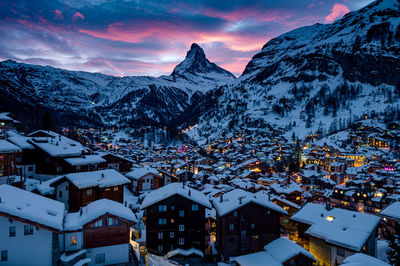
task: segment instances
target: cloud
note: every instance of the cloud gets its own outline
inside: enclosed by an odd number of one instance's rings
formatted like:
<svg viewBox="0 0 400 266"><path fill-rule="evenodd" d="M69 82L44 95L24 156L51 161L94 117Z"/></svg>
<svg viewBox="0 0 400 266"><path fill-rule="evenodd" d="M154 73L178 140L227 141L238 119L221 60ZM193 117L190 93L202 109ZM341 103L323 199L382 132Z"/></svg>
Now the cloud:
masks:
<svg viewBox="0 0 400 266"><path fill-rule="evenodd" d="M73 16L73 20L80 19L84 20L85 18L83 14L78 11L76 12L75 12Z"/></svg>
<svg viewBox="0 0 400 266"><path fill-rule="evenodd" d="M347 6L343 4L335 3L332 9L331 8L331 12L327 17L326 15L325 21L329 23L330 23L342 17L347 13L350 12L350 11Z"/></svg>
<svg viewBox="0 0 400 266"><path fill-rule="evenodd" d="M63 15L62 11L61 11L57 9L55 11L54 9L55 19L63 19Z"/></svg>

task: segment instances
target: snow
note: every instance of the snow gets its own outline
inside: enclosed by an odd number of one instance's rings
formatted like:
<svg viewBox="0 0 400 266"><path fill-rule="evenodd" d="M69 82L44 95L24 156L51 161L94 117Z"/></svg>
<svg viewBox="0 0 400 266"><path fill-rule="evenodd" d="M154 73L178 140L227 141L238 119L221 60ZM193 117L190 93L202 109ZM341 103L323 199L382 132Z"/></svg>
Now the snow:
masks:
<svg viewBox="0 0 400 266"><path fill-rule="evenodd" d="M71 165L76 166L88 165L97 164L107 161L104 159L99 155L86 155L86 156L74 158L66 158L65 161Z"/></svg>
<svg viewBox="0 0 400 266"><path fill-rule="evenodd" d="M0 196L1 200L0 205L0 212L4 213L36 223L59 230L63 229L63 223L65 207L63 203L26 191L18 188L7 185L0 185Z"/></svg>
<svg viewBox="0 0 400 266"><path fill-rule="evenodd" d="M279 206L268 199L268 196L260 194L255 194L245 191L241 189L236 189L226 193L218 198L213 200L213 204L216 210L218 215L222 217L227 214L250 203L254 203L262 206L282 214L287 214L287 211L283 209Z"/></svg>
<svg viewBox="0 0 400 266"><path fill-rule="evenodd" d="M368 255L361 253L357 253L348 257L344 260L342 265L345 266L363 266L367 265L382 266L388 266L390 265L378 259Z"/></svg>
<svg viewBox="0 0 400 266"><path fill-rule="evenodd" d="M356 251L360 251L367 240L381 219L374 215L356 212L338 208L333 208L327 211L326 206L312 203L308 203L291 217L292 220L311 225L306 234L322 239L328 243L347 248ZM328 217L334 217L331 222Z"/></svg>
<svg viewBox="0 0 400 266"><path fill-rule="evenodd" d="M68 174L64 176L78 188L80 189L97 186L101 188L121 185L129 183L129 180L121 174L113 169L108 169L104 170L101 170L89 172L83 172Z"/></svg>
<svg viewBox="0 0 400 266"><path fill-rule="evenodd" d="M132 179L134 179L136 180L146 175L152 173L150 174L158 175L159 173L157 169L147 166L143 167L137 168L126 174L126 176Z"/></svg>
<svg viewBox="0 0 400 266"><path fill-rule="evenodd" d="M194 189L190 188L186 185L185 186L181 183L172 183L167 185L149 193L144 199L141 206L141 209L144 209L150 206L170 197L174 195L179 195L195 202L207 208L211 208L211 205L207 197L201 192Z"/></svg>
<svg viewBox="0 0 400 266"><path fill-rule="evenodd" d="M400 201L396 201L398 202L394 202L383 209L379 214L382 216L387 217L391 219L396 219L394 220L400 221Z"/></svg>
<svg viewBox="0 0 400 266"><path fill-rule="evenodd" d="M32 138L29 142L36 147L44 151L53 157L68 157L81 156L85 148L79 143L63 136L55 133L51 131L52 137L36 137Z"/></svg>
<svg viewBox="0 0 400 266"><path fill-rule="evenodd" d="M2 112L4 113L0 113L0 121L14 121L14 118L13 120L10 116L9 118L10 113L6 112Z"/></svg>
<svg viewBox="0 0 400 266"><path fill-rule="evenodd" d="M93 260L90 258L85 258L81 260L74 264L73 266L80 266L87 265Z"/></svg>
<svg viewBox="0 0 400 266"><path fill-rule="evenodd" d="M166 259L162 257L151 254L148 254L147 257L147 261L149 266L175 266L177 265L170 262Z"/></svg>
<svg viewBox="0 0 400 266"><path fill-rule="evenodd" d="M17 146L13 144L8 141L1 139L0 140L0 153L15 153L23 151Z"/></svg>
<svg viewBox="0 0 400 266"><path fill-rule="evenodd" d="M192 255L196 255L201 257L205 257L204 256L203 252L197 249L193 248L192 248L185 250L186 249L177 248L177 249L170 251L167 254L167 258L171 258L175 256L180 255L187 257L191 256Z"/></svg>
<svg viewBox="0 0 400 266"><path fill-rule="evenodd" d="M74 253L68 255L65 253L64 253L60 256L60 260L63 262L68 262L72 260L73 259L74 259L79 256L86 253L86 251L87 250L83 249L81 250L80 250Z"/></svg>
<svg viewBox="0 0 400 266"><path fill-rule="evenodd" d="M14 144L22 149L30 149L30 150L34 149L34 146L29 143L28 140L30 140L30 138L22 136L16 136L12 137L9 137L7 140Z"/></svg>
<svg viewBox="0 0 400 266"><path fill-rule="evenodd" d="M308 251L299 245L286 238L278 238L265 246L264 248L266 252L267 252L279 262L283 264L283 263L299 254L301 254L311 259L312 260L316 261L315 257Z"/></svg>
<svg viewBox="0 0 400 266"><path fill-rule="evenodd" d="M282 264L277 261L268 253L264 251L260 251L262 252L251 253L253 254L244 255L234 258L234 262L235 261L241 266L266 266L264 265L273 266L282 266Z"/></svg>
<svg viewBox="0 0 400 266"><path fill-rule="evenodd" d="M83 226L89 223L97 218L106 214L110 214L121 218L136 224L137 220L133 212L129 208L118 202L111 200L105 199L101 199L91 203L86 206L81 208L81 211L73 213L69 213L65 216L64 231L70 231L79 230L83 228Z"/></svg>

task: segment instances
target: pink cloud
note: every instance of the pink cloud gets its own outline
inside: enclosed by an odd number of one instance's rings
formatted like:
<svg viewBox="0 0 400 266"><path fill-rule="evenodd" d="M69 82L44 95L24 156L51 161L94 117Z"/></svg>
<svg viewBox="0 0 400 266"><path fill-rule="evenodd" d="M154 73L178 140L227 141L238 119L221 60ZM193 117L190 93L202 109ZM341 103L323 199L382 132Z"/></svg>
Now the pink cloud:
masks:
<svg viewBox="0 0 400 266"><path fill-rule="evenodd" d="M57 19L63 19L63 14L60 10L56 9L57 10L54 10L56 20Z"/></svg>
<svg viewBox="0 0 400 266"><path fill-rule="evenodd" d="M84 20L84 15L81 13L77 11L73 16L74 21L75 20L79 18L83 20Z"/></svg>
<svg viewBox="0 0 400 266"><path fill-rule="evenodd" d="M343 17L346 13L350 12L350 11L346 5L342 4L335 3L332 9L331 8L331 12L325 19L326 22L330 23L334 21L339 18Z"/></svg>

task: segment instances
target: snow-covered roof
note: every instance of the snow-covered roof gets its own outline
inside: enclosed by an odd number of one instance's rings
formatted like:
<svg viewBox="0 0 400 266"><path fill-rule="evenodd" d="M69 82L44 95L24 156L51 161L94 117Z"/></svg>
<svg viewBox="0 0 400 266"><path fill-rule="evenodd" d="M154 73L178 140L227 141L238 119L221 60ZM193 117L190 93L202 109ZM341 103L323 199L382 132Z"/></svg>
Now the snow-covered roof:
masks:
<svg viewBox="0 0 400 266"><path fill-rule="evenodd" d="M59 202L12 186L6 185L0 185L0 196L1 200L0 205L0 213L4 213L13 216L59 230L63 228L63 223L65 207L64 203Z"/></svg>
<svg viewBox="0 0 400 266"><path fill-rule="evenodd" d="M386 217L393 219L399 220L400 222L400 202L398 201L396 202L394 202L383 209L379 214Z"/></svg>
<svg viewBox="0 0 400 266"><path fill-rule="evenodd" d="M193 248L187 249L188 250L178 248L177 249L170 251L167 254L167 258L170 258L175 256L180 255L187 257L192 255L196 255L202 257L204 256L203 252L197 249Z"/></svg>
<svg viewBox="0 0 400 266"><path fill-rule="evenodd" d="M69 231L82 229L85 224L89 223L97 218L106 214L110 214L121 218L136 224L137 220L132 210L120 203L112 200L106 199L100 199L89 204L81 209L81 211L73 213L68 213L65 217L64 230Z"/></svg>
<svg viewBox="0 0 400 266"><path fill-rule="evenodd" d="M357 253L348 257L344 260L342 265L345 266L363 266L367 265L380 266L389 266L389 264L382 261L374 257L361 253Z"/></svg>
<svg viewBox="0 0 400 266"><path fill-rule="evenodd" d="M272 189L277 193L280 194L290 194L294 192L304 192L300 185L294 182L291 182L291 183L287 185L283 185L279 183L274 183L269 186Z"/></svg>
<svg viewBox="0 0 400 266"><path fill-rule="evenodd" d="M259 194L255 194L245 191L241 189L235 189L213 200L213 204L219 216L223 216L247 204L252 202L282 214L287 214L287 212L282 208L268 199L266 195ZM222 196L222 201L220 200Z"/></svg>
<svg viewBox="0 0 400 266"><path fill-rule="evenodd" d="M295 214L291 218L292 220L311 225L309 229L306 232L307 234L324 240L329 243L356 251L360 251L363 246L379 222L380 218L374 215L356 212L338 208L326 208L324 205L309 203L304 206Z"/></svg>
<svg viewBox="0 0 400 266"><path fill-rule="evenodd" d="M17 146L8 141L1 139L0 140L0 153L10 153L21 152L21 149Z"/></svg>
<svg viewBox="0 0 400 266"><path fill-rule="evenodd" d="M2 112L4 113L0 113L0 120L3 121L14 121L14 118L13 120L10 116L9 118L10 113L8 112Z"/></svg>
<svg viewBox="0 0 400 266"><path fill-rule="evenodd" d="M84 147L79 143L75 141L63 136L49 131L45 132L51 134L52 137L33 137L29 142L33 145L47 153L53 157L68 157L81 156L83 151L84 151Z"/></svg>
<svg viewBox="0 0 400 266"><path fill-rule="evenodd" d="M237 263L242 266L264 265L273 266L283 266L284 263L300 254L301 254L313 261L316 261L315 257L309 252L302 247L298 245L290 240L285 238L278 238L270 243L264 247L264 251L259 252L241 256L234 258Z"/></svg>
<svg viewBox="0 0 400 266"><path fill-rule="evenodd" d="M28 141L30 138L22 136L12 136L14 137L9 137L8 140L9 141L22 149L34 149L34 146L29 143Z"/></svg>
<svg viewBox="0 0 400 266"><path fill-rule="evenodd" d="M136 180L150 173L156 175L160 174L158 173L160 172L156 169L148 166L143 166L145 167L142 167L135 169L130 172L126 174L126 176L132 179L134 179Z"/></svg>
<svg viewBox="0 0 400 266"><path fill-rule="evenodd" d="M148 207L170 197L174 195L179 195L195 202L206 207L207 208L211 208L211 205L207 197L201 192L197 190L188 187L187 185L183 186L182 183L172 183L153 191L146 196L143 201L141 207L143 209Z"/></svg>
<svg viewBox="0 0 400 266"><path fill-rule="evenodd" d="M64 176L77 187L80 189L98 186L99 188L107 187L116 186L129 183L129 180L121 174L113 169L108 169L104 170L95 171L87 172L83 172L68 174Z"/></svg>
<svg viewBox="0 0 400 266"><path fill-rule="evenodd" d="M65 161L71 165L76 166L88 165L101 163L107 161L104 159L99 155L87 155L82 157L66 158Z"/></svg>

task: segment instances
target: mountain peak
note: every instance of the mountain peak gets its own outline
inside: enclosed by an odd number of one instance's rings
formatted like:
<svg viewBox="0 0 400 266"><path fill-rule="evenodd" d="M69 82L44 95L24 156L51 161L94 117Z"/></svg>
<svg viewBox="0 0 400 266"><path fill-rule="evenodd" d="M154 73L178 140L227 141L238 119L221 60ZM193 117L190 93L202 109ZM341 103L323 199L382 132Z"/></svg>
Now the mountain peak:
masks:
<svg viewBox="0 0 400 266"><path fill-rule="evenodd" d="M212 63L207 59L203 49L197 43L193 43L190 48L187 52L185 59L181 63L176 66L171 75L175 78L178 77L182 77L187 78L187 75L201 76L208 75L212 73L216 73L219 75L227 77L234 79L234 75L218 66L216 64Z"/></svg>

